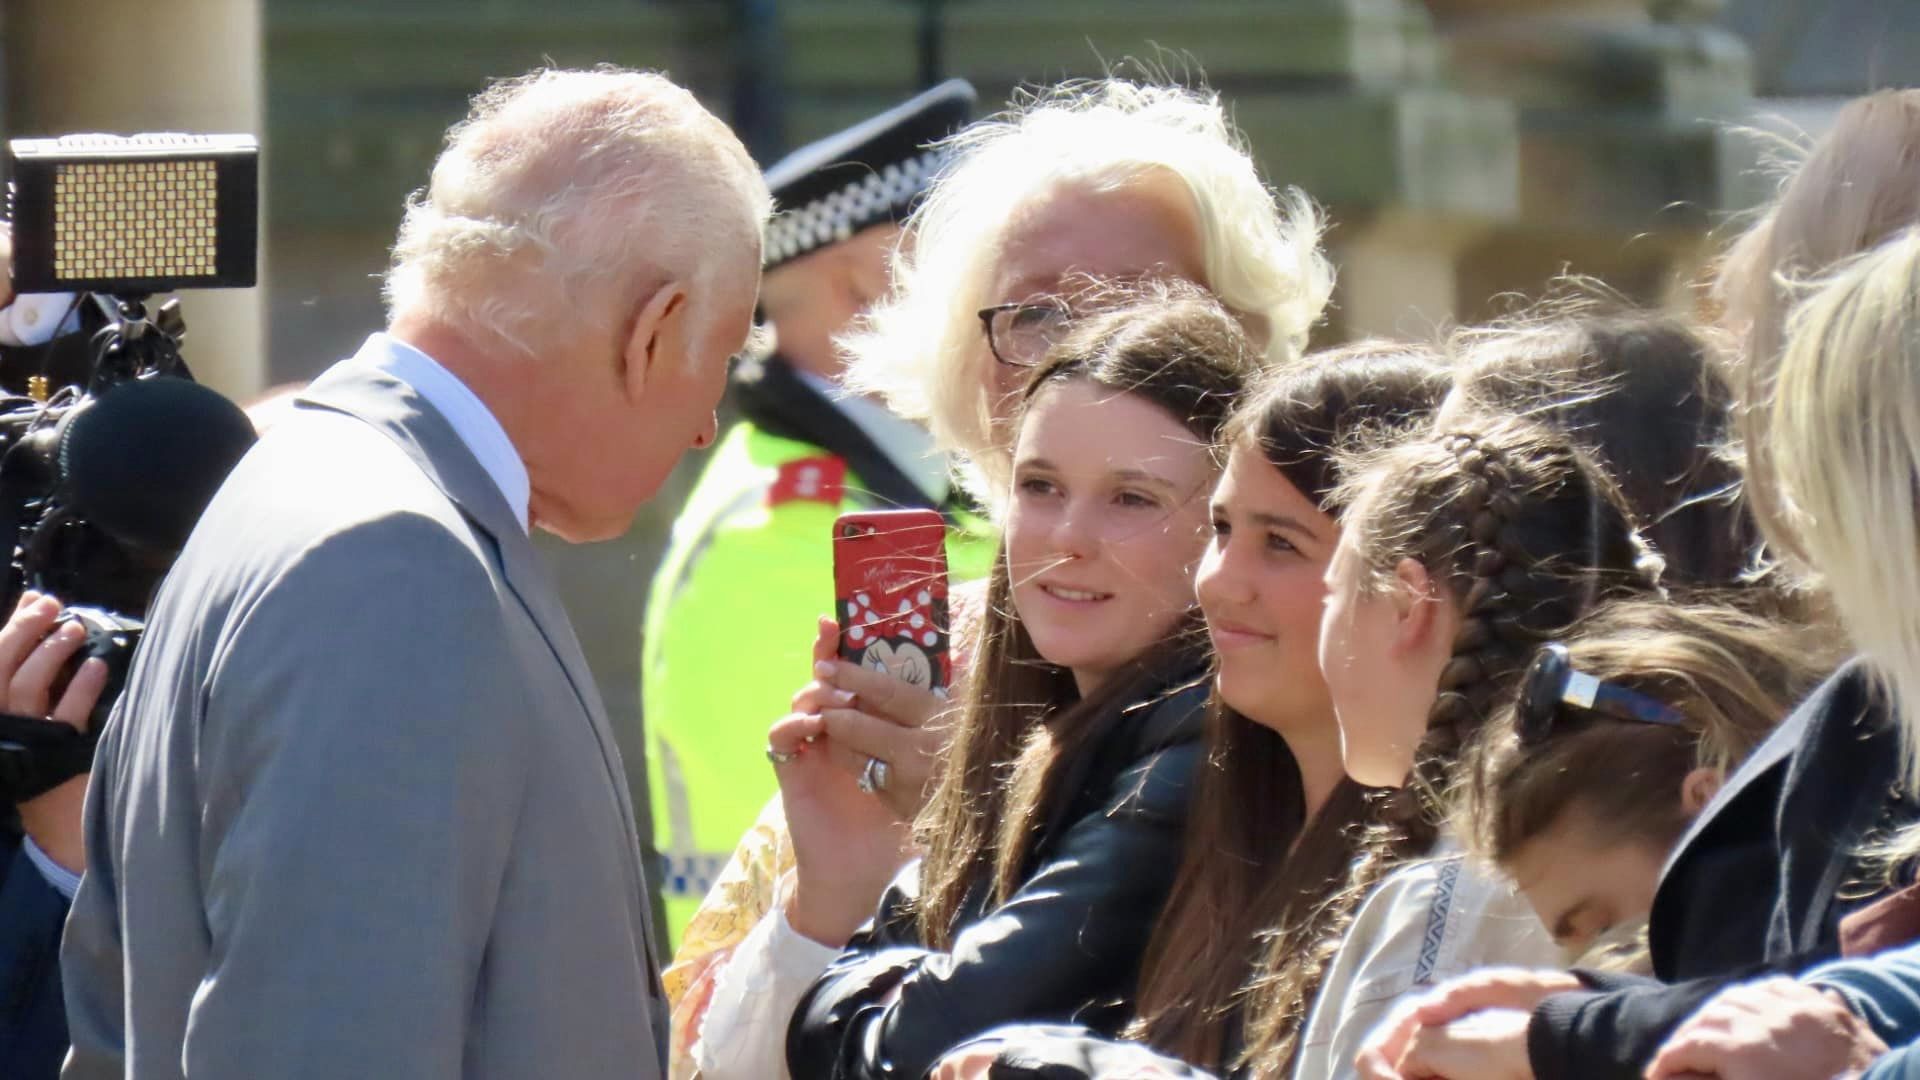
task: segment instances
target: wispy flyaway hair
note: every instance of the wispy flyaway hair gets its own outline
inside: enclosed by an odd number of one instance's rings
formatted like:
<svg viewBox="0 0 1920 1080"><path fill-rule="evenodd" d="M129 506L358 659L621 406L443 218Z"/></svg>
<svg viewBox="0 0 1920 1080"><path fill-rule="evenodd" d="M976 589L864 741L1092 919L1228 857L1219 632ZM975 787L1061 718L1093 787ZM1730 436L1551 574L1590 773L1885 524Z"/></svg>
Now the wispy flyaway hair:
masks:
<svg viewBox="0 0 1920 1080"><path fill-rule="evenodd" d="M970 487L990 501L1010 471L1010 447L997 444L986 380L977 365L988 361L976 312L984 305L1006 225L1020 210L1064 188L1118 189L1158 176L1174 178L1193 202L1207 287L1241 319L1269 360L1297 357L1331 293L1333 273L1319 249L1321 220L1310 201L1296 190L1277 196L1263 181L1216 94L1189 89L1108 79L1051 86L952 137L953 155L908 223L909 240L896 254L892 293L845 343L853 356L847 382L858 391L880 394L895 413L927 423L939 443L971 465Z"/></svg>
<svg viewBox="0 0 1920 1080"><path fill-rule="evenodd" d="M479 336L530 356L593 331L615 334L632 298L671 280L686 283L696 307L727 286L749 289L759 266L760 232L772 205L757 169L733 133L683 89L657 74L606 67L585 71L544 70L495 83L475 97L469 116L450 130L427 187L409 198L383 291L391 314L423 310ZM697 312L695 326L704 328L717 312Z"/></svg>

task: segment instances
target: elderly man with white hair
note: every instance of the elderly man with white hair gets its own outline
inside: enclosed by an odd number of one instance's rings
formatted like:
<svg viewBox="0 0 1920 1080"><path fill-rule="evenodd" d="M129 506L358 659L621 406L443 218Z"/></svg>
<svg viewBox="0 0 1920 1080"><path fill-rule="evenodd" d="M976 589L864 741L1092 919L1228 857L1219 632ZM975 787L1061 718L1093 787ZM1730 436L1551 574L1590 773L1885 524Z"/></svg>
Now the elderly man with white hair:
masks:
<svg viewBox="0 0 1920 1080"><path fill-rule="evenodd" d="M545 71L492 86L452 131L426 190L409 202L388 280L389 328L314 382L217 495L161 592L114 723L101 743L86 811L87 873L74 904L63 955L72 1038L66 1077L655 1077L661 1072L663 1008L634 817L612 733L576 641L528 543L530 523L577 542L618 535L687 448L710 443L728 359L749 337L768 195L751 160L725 126L664 77L605 68L588 72Z"/></svg>

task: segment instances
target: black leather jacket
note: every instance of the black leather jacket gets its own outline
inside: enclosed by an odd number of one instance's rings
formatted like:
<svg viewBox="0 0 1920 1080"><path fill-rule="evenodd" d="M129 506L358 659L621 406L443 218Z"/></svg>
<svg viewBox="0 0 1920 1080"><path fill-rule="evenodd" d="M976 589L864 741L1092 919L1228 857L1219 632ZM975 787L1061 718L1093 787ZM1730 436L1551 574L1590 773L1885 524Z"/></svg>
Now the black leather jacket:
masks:
<svg viewBox="0 0 1920 1080"><path fill-rule="evenodd" d="M983 887L964 905L951 951L923 948L911 913L917 866L911 867L883 895L878 913L803 997L790 1026L787 1045L790 1074L798 1080L858 1080L923 1076L953 1045L996 1025L1017 1021L1074 1021L1106 1034L1116 1032L1130 1019L1141 957L1177 871L1192 779L1203 752L1201 734L1206 686L1178 690L1150 707L1132 709L1075 764L1065 805L1055 808L1034 845L1023 885L1004 903L988 910Z"/></svg>
<svg viewBox="0 0 1920 1080"><path fill-rule="evenodd" d="M989 1048L997 1052L988 1074L990 1080L1094 1080L1099 1077L1130 1076L1147 1069L1154 1077L1172 1080L1219 1080L1216 1075L1140 1044L1102 1035L1084 1027L1022 1024L995 1029L962 1044L955 1052ZM1237 1080L1247 1074L1242 1070L1224 1075Z"/></svg>

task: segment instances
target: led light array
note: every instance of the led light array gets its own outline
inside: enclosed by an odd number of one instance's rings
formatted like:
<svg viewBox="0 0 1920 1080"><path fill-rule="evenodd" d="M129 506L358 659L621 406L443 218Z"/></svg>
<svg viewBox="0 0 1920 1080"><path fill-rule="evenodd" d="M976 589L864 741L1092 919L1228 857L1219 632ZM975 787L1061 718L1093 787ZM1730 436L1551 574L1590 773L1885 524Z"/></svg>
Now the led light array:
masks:
<svg viewBox="0 0 1920 1080"><path fill-rule="evenodd" d="M63 164L57 168L54 187L54 270L59 277L71 279L185 277L216 274L217 267L216 163L210 159Z"/></svg>

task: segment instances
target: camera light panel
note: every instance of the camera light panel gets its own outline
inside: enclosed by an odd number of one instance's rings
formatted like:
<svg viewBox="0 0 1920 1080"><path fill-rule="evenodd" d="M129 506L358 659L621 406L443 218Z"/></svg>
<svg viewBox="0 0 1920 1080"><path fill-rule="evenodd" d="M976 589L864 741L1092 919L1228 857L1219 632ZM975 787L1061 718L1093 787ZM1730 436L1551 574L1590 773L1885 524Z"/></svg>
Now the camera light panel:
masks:
<svg viewBox="0 0 1920 1080"><path fill-rule="evenodd" d="M131 136L87 135L15 140L8 144L16 288L20 291L88 291L138 295L178 289L253 285L257 273L258 148L251 136L158 135Z"/></svg>
<svg viewBox="0 0 1920 1080"><path fill-rule="evenodd" d="M77 163L58 166L54 179L54 272L61 279L210 277L218 272L217 168L212 160L166 160L113 163Z"/></svg>

